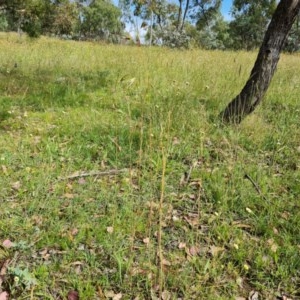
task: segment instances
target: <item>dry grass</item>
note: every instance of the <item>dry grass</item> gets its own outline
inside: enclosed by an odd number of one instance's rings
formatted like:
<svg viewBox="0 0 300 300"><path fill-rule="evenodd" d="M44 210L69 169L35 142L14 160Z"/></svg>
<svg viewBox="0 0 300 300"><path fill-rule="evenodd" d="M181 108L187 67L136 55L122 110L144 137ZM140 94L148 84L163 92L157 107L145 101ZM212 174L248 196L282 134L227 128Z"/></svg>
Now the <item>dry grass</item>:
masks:
<svg viewBox="0 0 300 300"><path fill-rule="evenodd" d="M12 299L64 299L69 291L78 290L81 299L101 299L105 298L140 299L232 299L248 296L251 290L257 291L263 299L273 299L285 293L296 299L299 295L299 196L300 192L299 149L299 55L284 55L266 99L259 109L239 126L223 127L217 118L219 112L239 91L247 78L255 58L255 53L235 52L177 51L160 48L126 47L61 41L44 38L35 41L0 34L1 139L0 143L1 187L0 241L9 240L15 244L0 254L0 268L6 260L9 264L1 288L9 292ZM76 172L106 171L112 169L127 169L118 175L58 180Z"/></svg>

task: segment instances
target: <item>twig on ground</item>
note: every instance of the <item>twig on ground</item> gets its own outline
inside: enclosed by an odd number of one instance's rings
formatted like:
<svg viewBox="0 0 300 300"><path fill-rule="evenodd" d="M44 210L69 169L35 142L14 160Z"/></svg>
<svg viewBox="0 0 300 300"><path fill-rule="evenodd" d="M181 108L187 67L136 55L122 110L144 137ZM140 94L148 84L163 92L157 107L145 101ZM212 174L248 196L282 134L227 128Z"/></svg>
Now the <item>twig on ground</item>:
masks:
<svg viewBox="0 0 300 300"><path fill-rule="evenodd" d="M249 180L251 182L255 189L262 198L266 201L268 201L268 200L263 194L261 191L261 190L256 182L252 179L250 175L246 174L245 173L244 178Z"/></svg>
<svg viewBox="0 0 300 300"><path fill-rule="evenodd" d="M8 259L6 260L5 260L0 270L0 294L2 291L2 285L5 274L6 276L8 266L11 261L12 260Z"/></svg>
<svg viewBox="0 0 300 300"><path fill-rule="evenodd" d="M66 180L75 179L83 177L96 176L103 176L118 175L118 174L126 172L128 169L110 169L112 170L103 171L99 171L81 172L77 172L71 175L64 177L59 177L58 180Z"/></svg>
<svg viewBox="0 0 300 300"><path fill-rule="evenodd" d="M187 185L189 183L190 179L193 169L197 166L198 162L196 161L197 162L193 162L190 166L189 170L186 173L185 171L180 181L180 185L183 186Z"/></svg>

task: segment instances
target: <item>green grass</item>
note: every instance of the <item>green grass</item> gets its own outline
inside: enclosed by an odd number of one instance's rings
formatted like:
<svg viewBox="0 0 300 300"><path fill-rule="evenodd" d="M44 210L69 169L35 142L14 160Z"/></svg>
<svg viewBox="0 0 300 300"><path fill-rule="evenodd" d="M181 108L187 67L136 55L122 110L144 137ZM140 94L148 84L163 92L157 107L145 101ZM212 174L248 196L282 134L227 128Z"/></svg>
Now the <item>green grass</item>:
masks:
<svg viewBox="0 0 300 300"><path fill-rule="evenodd" d="M299 55L282 55L277 72L263 104L239 126L222 126L217 117L222 108L239 92L248 76L257 54L240 52L177 51L159 48L127 47L60 41L43 38L33 41L2 34L0 38L0 189L0 242L8 239L14 243L13 247L0 250L0 269L5 261L9 264L0 290L8 291L12 299L64 299L70 290L78 290L81 299L105 299L122 292L122 299L155 299L160 296L164 299L232 299L249 296L250 291L257 291L263 299L274 299L282 293L296 299L300 296L300 212L299 208L300 182L300 156ZM106 171L111 169L126 170L116 175L92 176L72 180L65 178L76 172Z"/></svg>

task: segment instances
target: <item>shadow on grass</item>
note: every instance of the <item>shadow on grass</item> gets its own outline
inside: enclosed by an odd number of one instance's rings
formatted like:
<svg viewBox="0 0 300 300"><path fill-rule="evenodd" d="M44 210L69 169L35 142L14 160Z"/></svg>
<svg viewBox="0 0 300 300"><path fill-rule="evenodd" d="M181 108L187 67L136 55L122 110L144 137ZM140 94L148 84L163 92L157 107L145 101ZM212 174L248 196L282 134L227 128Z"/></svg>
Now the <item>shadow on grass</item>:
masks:
<svg viewBox="0 0 300 300"><path fill-rule="evenodd" d="M42 71L28 75L20 73L12 73L2 74L2 79L0 85L0 89L2 96L0 100L1 113L5 118L10 117L5 113L13 107L18 107L21 109L35 111L42 111L54 107L60 109L64 107L78 107L89 103L89 98L88 94L93 91L107 88L112 83L112 76L111 72L107 70L103 70L88 74L58 74L54 77L52 73ZM0 121L4 119L1 117Z"/></svg>

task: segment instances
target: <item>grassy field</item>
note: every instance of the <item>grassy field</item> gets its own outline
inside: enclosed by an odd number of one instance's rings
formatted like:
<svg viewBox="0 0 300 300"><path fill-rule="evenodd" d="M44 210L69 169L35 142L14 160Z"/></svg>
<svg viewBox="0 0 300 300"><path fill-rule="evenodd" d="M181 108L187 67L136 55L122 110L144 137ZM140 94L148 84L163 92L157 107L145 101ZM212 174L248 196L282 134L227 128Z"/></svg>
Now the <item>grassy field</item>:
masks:
<svg viewBox="0 0 300 300"><path fill-rule="evenodd" d="M260 299L300 299L300 91L300 55L283 55L276 74L263 104L239 126L222 126L217 117L222 108L240 91L251 70L256 54L241 52L176 51L166 49L108 45L52 40L44 38L34 41L2 34L0 38L0 245L0 291L7 291L12 299L66 299L69 291L77 291L81 299L225 299L246 299L250 293L258 295Z"/></svg>

